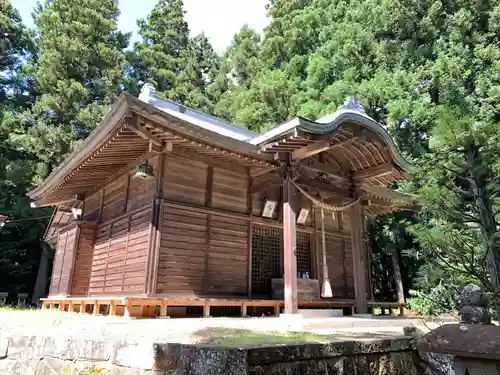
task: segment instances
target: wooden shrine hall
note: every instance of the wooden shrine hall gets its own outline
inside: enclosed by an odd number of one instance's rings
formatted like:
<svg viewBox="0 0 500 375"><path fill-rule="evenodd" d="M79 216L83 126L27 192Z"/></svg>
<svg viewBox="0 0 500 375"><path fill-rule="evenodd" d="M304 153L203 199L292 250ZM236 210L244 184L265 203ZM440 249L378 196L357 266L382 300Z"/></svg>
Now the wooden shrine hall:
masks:
<svg viewBox="0 0 500 375"><path fill-rule="evenodd" d="M39 187L28 193L35 207L56 206L44 239L55 249L49 296L43 300L45 307L95 314L161 316L188 313L203 315L281 313L297 313L299 308L344 308L364 314L373 306L370 278L370 259L364 232L364 216L411 209L413 204L409 197L388 188L394 182L404 179L409 167L400 155L386 130L367 115L356 99L350 98L332 115L313 121L297 117L262 134L256 133L159 97L152 86L146 84L138 98L122 93L99 126Z"/></svg>

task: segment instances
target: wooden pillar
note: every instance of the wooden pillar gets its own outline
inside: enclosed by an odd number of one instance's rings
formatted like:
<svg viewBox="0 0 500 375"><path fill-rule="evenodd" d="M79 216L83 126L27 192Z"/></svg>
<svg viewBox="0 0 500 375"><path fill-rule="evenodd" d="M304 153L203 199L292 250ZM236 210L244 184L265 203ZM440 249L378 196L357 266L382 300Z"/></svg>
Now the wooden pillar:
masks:
<svg viewBox="0 0 500 375"><path fill-rule="evenodd" d="M209 304L205 304L203 310L203 316L206 317L210 317L210 306Z"/></svg>
<svg viewBox="0 0 500 375"><path fill-rule="evenodd" d="M275 304L274 307L274 314L277 318L278 317L280 316L281 308L279 304Z"/></svg>
<svg viewBox="0 0 500 375"><path fill-rule="evenodd" d="M85 314L86 312L86 305L84 301L82 301L80 305L80 314Z"/></svg>
<svg viewBox="0 0 500 375"><path fill-rule="evenodd" d="M290 179L287 179L283 186L283 203L284 257L284 286L285 314L294 314L298 313L297 280L296 247L296 220L294 189L293 185Z"/></svg>
<svg viewBox="0 0 500 375"><path fill-rule="evenodd" d="M160 317L167 317L168 315L168 305L162 304L160 308Z"/></svg>
<svg viewBox="0 0 500 375"><path fill-rule="evenodd" d="M131 317L131 307L133 306L126 304L124 307L124 317L129 318Z"/></svg>
<svg viewBox="0 0 500 375"><path fill-rule="evenodd" d="M252 216L253 212L252 189L252 183L253 183L249 168L247 168L247 214L249 218L248 230L247 247L247 295L250 300L252 296L252 255L253 225L253 220Z"/></svg>
<svg viewBox="0 0 500 375"><path fill-rule="evenodd" d="M99 305L98 301L94 301L93 310L93 315L99 315L100 309L100 303Z"/></svg>
<svg viewBox="0 0 500 375"><path fill-rule="evenodd" d="M109 315L112 316L116 316L117 312L117 308L116 303L112 301L109 306Z"/></svg>
<svg viewBox="0 0 500 375"><path fill-rule="evenodd" d="M163 185L166 166L166 154L162 152L158 152L155 196L153 202L150 229L150 239L147 264L147 275L145 287L146 294L154 295L156 293L158 278L160 251L161 231L163 211ZM152 146L150 143L150 149Z"/></svg>
<svg viewBox="0 0 500 375"><path fill-rule="evenodd" d="M363 238L363 217L361 204L358 202L349 208L349 214L351 222L351 241L353 260L354 288L355 286L355 302L356 312L362 314L367 313L368 307L367 309L366 275L367 270L366 265L366 259L364 259Z"/></svg>
<svg viewBox="0 0 500 375"><path fill-rule="evenodd" d="M247 315L247 305L244 303L243 302L241 309L241 315L242 317L246 317Z"/></svg>

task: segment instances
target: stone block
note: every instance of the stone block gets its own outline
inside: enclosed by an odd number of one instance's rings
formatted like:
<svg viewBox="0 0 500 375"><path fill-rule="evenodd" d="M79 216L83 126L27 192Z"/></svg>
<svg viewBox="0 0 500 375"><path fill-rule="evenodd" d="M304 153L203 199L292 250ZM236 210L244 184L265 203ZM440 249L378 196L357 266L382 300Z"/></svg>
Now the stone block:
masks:
<svg viewBox="0 0 500 375"><path fill-rule="evenodd" d="M245 349L231 348L226 348L183 345L180 352L177 374L201 375L247 375L247 353Z"/></svg>
<svg viewBox="0 0 500 375"><path fill-rule="evenodd" d="M439 327L431 331L422 338L419 342L418 348L421 353L435 353L444 354L467 358L473 358L489 360L500 360L500 327L492 325L464 324L447 324Z"/></svg>
<svg viewBox="0 0 500 375"><path fill-rule="evenodd" d="M476 306L487 307L489 300L488 296L480 286L472 284L469 284L464 287L461 293L460 300L460 304L463 306Z"/></svg>
<svg viewBox="0 0 500 375"><path fill-rule="evenodd" d="M152 343L143 343L123 341L118 343L117 342L112 359L113 364L125 367L143 370L151 370L155 363L157 355L156 354Z"/></svg>
<svg viewBox="0 0 500 375"><path fill-rule="evenodd" d="M249 369L248 374L251 375L280 375L284 374L289 375L320 375L329 374L327 363L323 360L316 360L312 361L304 361L280 363L275 363L267 365L259 365Z"/></svg>
<svg viewBox="0 0 500 375"><path fill-rule="evenodd" d="M48 357L42 359L36 369L35 375L48 375L71 374L89 374L98 373L104 375L111 374L111 367L109 362L72 361Z"/></svg>
<svg viewBox="0 0 500 375"><path fill-rule="evenodd" d="M114 344L106 342L91 340L87 340L71 339L67 337L53 336L45 336L39 340L36 353L35 354L41 357L46 356L63 359L72 360L78 359L96 361L108 361L113 357L114 351Z"/></svg>
<svg viewBox="0 0 500 375"><path fill-rule="evenodd" d="M373 314L366 314L356 313L351 316L354 318L369 319L373 319Z"/></svg>
<svg viewBox="0 0 500 375"><path fill-rule="evenodd" d="M3 359L7 357L9 344L9 338L0 336L0 359Z"/></svg>
<svg viewBox="0 0 500 375"><path fill-rule="evenodd" d="M30 337L26 336L16 335L12 335L9 340L8 350L7 354L10 359L23 358L31 358L37 356L37 350L36 352L37 344L37 340L35 336Z"/></svg>
<svg viewBox="0 0 500 375"><path fill-rule="evenodd" d="M323 318L338 317L342 317L343 315L343 310L341 309L299 309L298 311L300 315L307 319L314 318Z"/></svg>

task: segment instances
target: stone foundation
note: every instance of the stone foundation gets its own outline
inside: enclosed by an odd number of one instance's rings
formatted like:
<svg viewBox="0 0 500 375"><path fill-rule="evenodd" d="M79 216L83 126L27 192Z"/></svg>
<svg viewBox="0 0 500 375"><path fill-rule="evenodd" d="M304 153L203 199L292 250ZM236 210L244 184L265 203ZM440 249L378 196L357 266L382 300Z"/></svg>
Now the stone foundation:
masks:
<svg viewBox="0 0 500 375"><path fill-rule="evenodd" d="M340 341L331 343L284 344L277 346L254 346L243 348L236 348L196 345L122 342L112 343L53 337L14 337L0 339L0 374L19 375L91 374L136 375L144 374L167 375L293 375L297 374L320 375L419 375L418 358L410 338L379 340Z"/></svg>

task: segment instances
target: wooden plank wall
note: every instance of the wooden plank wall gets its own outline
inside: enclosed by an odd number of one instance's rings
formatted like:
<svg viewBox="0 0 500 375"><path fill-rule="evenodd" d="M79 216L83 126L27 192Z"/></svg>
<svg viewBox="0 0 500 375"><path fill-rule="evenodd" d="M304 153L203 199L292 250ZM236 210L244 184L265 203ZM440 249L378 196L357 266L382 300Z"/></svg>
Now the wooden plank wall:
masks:
<svg viewBox="0 0 500 375"><path fill-rule="evenodd" d="M214 168L213 173L213 183L211 205L213 208L225 211L246 214L248 209L247 206L247 198L248 178L244 175L233 173L229 171L218 168Z"/></svg>
<svg viewBox="0 0 500 375"><path fill-rule="evenodd" d="M278 205L272 225L278 225L282 218L281 205L281 187L275 187L258 194L249 195L249 179L246 174L211 166L200 162L176 158L167 155L164 165L163 180L157 192L154 179L146 181L133 179L134 170L125 173L86 200L84 218L100 218L101 222L96 231L91 270L89 276L88 294L140 295L146 292L148 266L154 273L155 265L148 265L149 248L151 236L152 204L156 195L163 192L164 203L160 221L160 237L157 241L158 271L153 277L152 292L159 295L179 296L220 295L245 296L248 292L249 252L250 241L251 215L262 222L261 213L266 199L276 200ZM330 277L335 297L354 297L354 287L350 241L350 221L345 213L337 215L335 221L330 213L326 213L325 226L328 234L327 245L327 254ZM320 218L318 210L313 211L310 202L298 193L298 208L306 208L310 210L306 226L316 226L316 240L312 241L313 270L320 265ZM77 285L75 280L74 293L85 294L85 281ZM149 161L155 168L155 174L159 175L157 157ZM78 279L86 280L82 269L82 276L78 275ZM56 272L60 265L54 264ZM83 238L82 249L86 246ZM84 249L81 256L86 257Z"/></svg>
<svg viewBox="0 0 500 375"><path fill-rule="evenodd" d="M86 198L84 206L84 215L83 217L85 221L96 221L99 219L101 198L102 192L99 191L90 196L91 197Z"/></svg>
<svg viewBox="0 0 500 375"><path fill-rule="evenodd" d="M247 279L248 238L249 222L247 214L248 184L248 176L243 174L197 162L167 157L164 174L163 191L165 201L161 223L158 275L155 294L175 296L226 295L246 295L248 290ZM223 212L233 212L234 216Z"/></svg>
<svg viewBox="0 0 500 375"><path fill-rule="evenodd" d="M205 280L208 286L208 294L226 294L243 296L247 294L248 242L248 229L249 231L248 219L244 218L229 217L222 215L212 214L210 217L210 228L208 257L207 268L207 279Z"/></svg>
<svg viewBox="0 0 500 375"><path fill-rule="evenodd" d="M201 206L205 206L206 184L208 168L206 164L181 159L167 158L163 184L164 198L170 200L178 202Z"/></svg>
<svg viewBox="0 0 500 375"><path fill-rule="evenodd" d="M96 238L89 285L89 295L113 294L117 295L136 295L145 293L147 259L149 247L150 233L150 224L152 204L130 212L115 219L109 220L99 225L96 232Z"/></svg>
<svg viewBox="0 0 500 375"><path fill-rule="evenodd" d="M69 295L70 293L71 281L73 266L78 231L76 226L72 226L59 234L56 249L54 261L49 296L63 295Z"/></svg>
<svg viewBox="0 0 500 375"><path fill-rule="evenodd" d="M158 276L156 293L177 296L185 296L200 295L204 293L205 261L207 245L208 214L189 207L183 208L177 205L165 204L163 211L159 258Z"/></svg>
<svg viewBox="0 0 500 375"><path fill-rule="evenodd" d="M80 228L75 260L75 266L72 281L71 292L71 296L81 296L83 297L88 295L89 284L92 262L95 237L95 226L87 226L83 223Z"/></svg>
<svg viewBox="0 0 500 375"><path fill-rule="evenodd" d="M352 250L350 236L350 221L347 212L338 212L333 214L325 211L325 215L326 249L327 261L329 277L334 298L354 298L354 279ZM321 221L320 210L315 210L316 212L317 254L319 261L320 278L322 278L322 256Z"/></svg>
<svg viewBox="0 0 500 375"><path fill-rule="evenodd" d="M124 212L128 212L137 208L149 205L151 204L154 198L156 181L153 179L148 180L134 179L133 177L137 171L133 168L125 178L126 207L124 208ZM157 158L152 158L149 162L156 171L157 163Z"/></svg>
<svg viewBox="0 0 500 375"><path fill-rule="evenodd" d="M127 199L126 195L127 193L127 176L124 175L114 181L105 187L101 194L103 194L101 211L100 218L101 222L105 222L118 216L124 213L124 205Z"/></svg>

